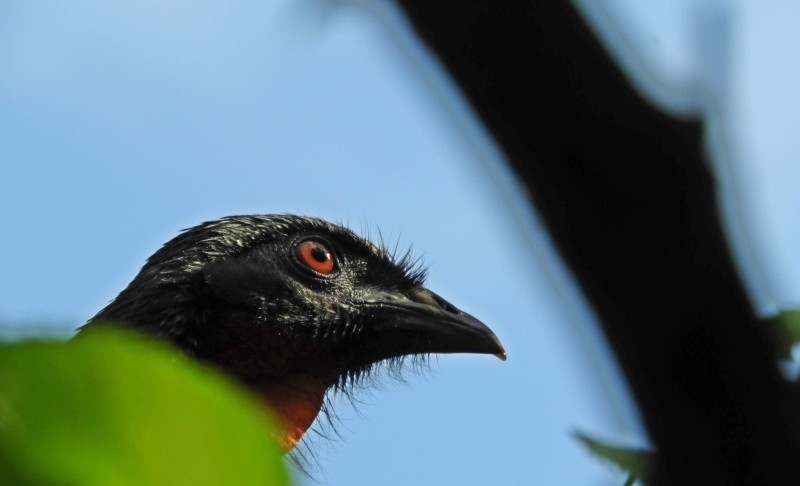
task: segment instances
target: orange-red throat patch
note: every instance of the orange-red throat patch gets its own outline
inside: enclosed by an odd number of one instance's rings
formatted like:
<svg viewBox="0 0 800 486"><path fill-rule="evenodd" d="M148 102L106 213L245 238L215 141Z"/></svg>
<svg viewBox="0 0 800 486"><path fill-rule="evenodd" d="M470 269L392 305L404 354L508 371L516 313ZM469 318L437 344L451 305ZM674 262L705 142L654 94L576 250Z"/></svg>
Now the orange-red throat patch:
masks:
<svg viewBox="0 0 800 486"><path fill-rule="evenodd" d="M320 411L324 398L324 394L330 383L319 378L306 375L297 375L276 386L272 385L267 391L262 392L262 396L265 400L276 418L277 424L276 438L284 453L292 450L310 427Z"/></svg>

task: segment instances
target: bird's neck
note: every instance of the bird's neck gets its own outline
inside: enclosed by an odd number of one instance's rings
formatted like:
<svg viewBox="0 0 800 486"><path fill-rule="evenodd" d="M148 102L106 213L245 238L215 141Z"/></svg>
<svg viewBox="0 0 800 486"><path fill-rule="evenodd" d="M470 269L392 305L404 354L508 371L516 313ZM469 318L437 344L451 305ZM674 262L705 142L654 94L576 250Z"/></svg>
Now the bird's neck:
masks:
<svg viewBox="0 0 800 486"><path fill-rule="evenodd" d="M271 410L276 423L276 439L284 452L291 451L298 443L317 417L322 406L326 390L336 382L339 376L339 367L326 356L315 356L312 343L298 339L293 341L269 331L269 326L256 327L243 324L239 326L225 326L231 332L236 331L235 335L226 337L222 346L204 350L203 358L234 376L263 399Z"/></svg>
<svg viewBox="0 0 800 486"><path fill-rule="evenodd" d="M317 416L322 406L325 392L333 382L309 375L296 375L288 378L279 385L273 385L260 393L272 411L277 423L276 437L284 452L292 450L302 438Z"/></svg>

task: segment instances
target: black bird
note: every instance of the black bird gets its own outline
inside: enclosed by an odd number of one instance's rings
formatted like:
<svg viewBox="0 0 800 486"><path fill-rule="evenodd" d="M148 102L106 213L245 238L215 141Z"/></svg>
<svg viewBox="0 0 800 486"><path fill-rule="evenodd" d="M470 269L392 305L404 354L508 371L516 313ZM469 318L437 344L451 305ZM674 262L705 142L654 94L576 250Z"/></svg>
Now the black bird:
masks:
<svg viewBox="0 0 800 486"><path fill-rule="evenodd" d="M418 354L464 352L493 354L505 360L505 351L491 329L424 287L425 272L410 255L396 256L382 246L376 246L347 229L318 219L288 215L229 216L185 230L150 257L133 282L81 329L107 324L125 325L170 342L187 354L221 369L261 396L275 413L281 425L279 440L286 452L294 447L318 415L326 389L347 384L383 360Z"/></svg>

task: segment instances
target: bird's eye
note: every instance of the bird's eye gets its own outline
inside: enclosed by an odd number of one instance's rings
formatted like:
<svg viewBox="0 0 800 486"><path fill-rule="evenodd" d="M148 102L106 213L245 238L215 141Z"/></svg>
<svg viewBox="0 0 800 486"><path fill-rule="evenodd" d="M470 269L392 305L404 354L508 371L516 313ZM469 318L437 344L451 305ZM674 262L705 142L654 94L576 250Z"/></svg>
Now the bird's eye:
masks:
<svg viewBox="0 0 800 486"><path fill-rule="evenodd" d="M333 272L335 265L335 260L333 254L325 244L315 240L306 240L299 243L295 249L296 256L301 263L316 272L327 276Z"/></svg>

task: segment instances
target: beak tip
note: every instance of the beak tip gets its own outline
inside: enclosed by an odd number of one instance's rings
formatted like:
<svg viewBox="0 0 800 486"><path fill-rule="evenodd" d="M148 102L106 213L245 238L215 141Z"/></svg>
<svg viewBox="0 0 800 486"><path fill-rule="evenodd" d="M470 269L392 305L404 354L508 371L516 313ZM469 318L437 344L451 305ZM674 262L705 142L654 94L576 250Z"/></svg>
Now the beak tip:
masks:
<svg viewBox="0 0 800 486"><path fill-rule="evenodd" d="M507 356L506 351L504 347L501 343L499 339L492 332L492 336L495 346L496 344L496 352L492 354L501 360L504 362L507 360Z"/></svg>

